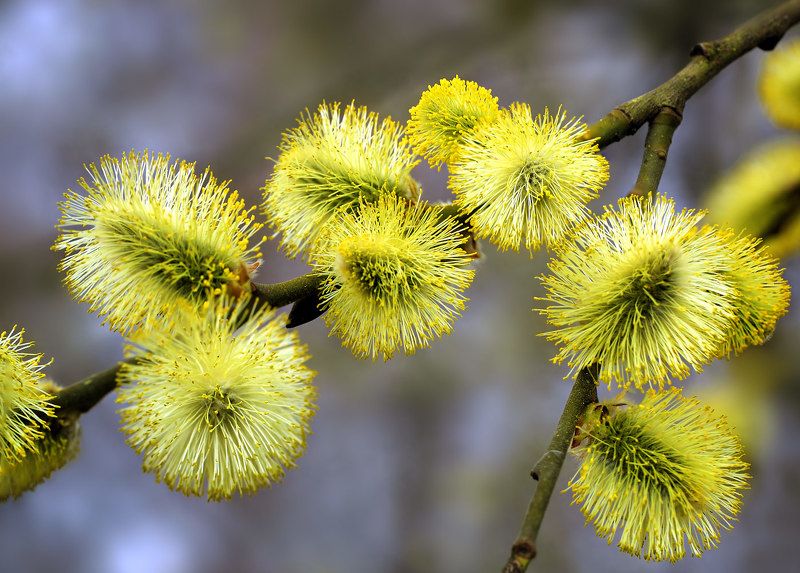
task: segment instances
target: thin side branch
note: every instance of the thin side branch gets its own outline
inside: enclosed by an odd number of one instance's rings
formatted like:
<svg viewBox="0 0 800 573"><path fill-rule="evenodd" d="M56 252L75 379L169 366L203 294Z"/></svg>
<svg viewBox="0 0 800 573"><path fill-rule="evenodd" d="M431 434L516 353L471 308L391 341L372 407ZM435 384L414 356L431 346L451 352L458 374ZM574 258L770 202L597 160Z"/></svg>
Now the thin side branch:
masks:
<svg viewBox="0 0 800 573"><path fill-rule="evenodd" d="M502 573L521 573L527 570L528 565L536 554L536 541L543 518L553 492L580 417L589 405L597 401L597 382L598 366L582 369L576 379L546 453L539 461L532 473L538 477L538 484L529 505L516 541L512 547L511 554Z"/></svg>
<svg viewBox="0 0 800 573"><path fill-rule="evenodd" d="M68 413L84 413L88 411L98 403L109 393L117 387L117 375L123 363L133 363L135 359L127 359L108 369L90 376L61 390L55 397L52 403L58 407L56 412L58 416Z"/></svg>
<svg viewBox="0 0 800 573"><path fill-rule="evenodd" d="M654 194L657 190L664 170L669 149L674 133L681 121L681 115L672 108L666 107L661 109L651 121L645 143L643 158L639 174L634 187L630 192L631 195L643 195Z"/></svg>
<svg viewBox="0 0 800 573"><path fill-rule="evenodd" d="M755 48L772 49L787 30L800 20L800 0L791 0L758 15L743 24L728 35L718 40L700 43L692 49L690 62L670 79L654 89L619 106L588 128L585 138L599 138L598 145L602 148L636 132L641 126L655 117L662 108L672 108L680 115L687 100L723 69L741 56Z"/></svg>

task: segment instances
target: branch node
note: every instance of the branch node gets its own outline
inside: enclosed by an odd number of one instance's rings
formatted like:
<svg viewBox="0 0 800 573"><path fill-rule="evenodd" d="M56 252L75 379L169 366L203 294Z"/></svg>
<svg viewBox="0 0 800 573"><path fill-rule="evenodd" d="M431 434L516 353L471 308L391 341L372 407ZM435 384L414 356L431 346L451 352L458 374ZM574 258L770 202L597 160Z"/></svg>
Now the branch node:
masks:
<svg viewBox="0 0 800 573"><path fill-rule="evenodd" d="M760 49L764 51L772 51L777 45L783 37L784 35L783 33L768 37L761 41L757 46Z"/></svg>
<svg viewBox="0 0 800 573"><path fill-rule="evenodd" d="M701 42L694 45L690 51L689 56L694 57L699 56L704 58L709 59L713 56L715 49L713 42Z"/></svg>

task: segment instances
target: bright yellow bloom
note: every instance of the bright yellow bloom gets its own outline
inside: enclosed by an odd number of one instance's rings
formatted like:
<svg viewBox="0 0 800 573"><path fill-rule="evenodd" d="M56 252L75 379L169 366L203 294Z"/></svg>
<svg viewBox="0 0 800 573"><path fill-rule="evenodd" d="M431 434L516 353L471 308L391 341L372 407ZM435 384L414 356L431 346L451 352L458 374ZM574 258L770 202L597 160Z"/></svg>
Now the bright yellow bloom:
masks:
<svg viewBox="0 0 800 573"><path fill-rule="evenodd" d="M774 330L777 320L786 314L789 306L790 286L783 277L777 260L760 247L760 240L746 235L735 236L732 231L720 231L727 237L730 256L727 278L734 288L737 294L734 308L735 318L719 351L719 355L740 354L747 346L763 344Z"/></svg>
<svg viewBox="0 0 800 573"><path fill-rule="evenodd" d="M218 183L208 169L201 177L194 174L194 164L171 162L168 156L130 153L119 158L103 157L98 166L89 165L90 181L78 180L85 194L70 191L60 206L63 214L59 227L63 231L53 248L66 251L60 267L66 274L65 282L75 297L90 304L90 310L103 316L113 329L126 334L149 316L171 310L185 300L199 307L211 292L218 292L228 285L240 286L248 280L248 270L260 256L257 246L248 246L249 241L260 227L234 191L229 190L226 182Z"/></svg>
<svg viewBox="0 0 800 573"><path fill-rule="evenodd" d="M331 222L313 249L312 260L316 271L327 277L323 287L323 303L327 306L326 323L357 356L375 358L382 354L386 360L400 347L409 354L419 348L429 346L431 339L451 331L453 321L465 307L464 291L471 282L475 272L467 267L470 257L462 247L464 240L459 223L451 218L440 218L439 211L424 203L410 203L403 199L387 196L374 203L362 203L357 211L344 211Z"/></svg>
<svg viewBox="0 0 800 573"><path fill-rule="evenodd" d="M785 139L763 145L751 153L714 185L708 196L709 221L726 225L763 238L767 247L776 256L782 258L800 250L800 139Z"/></svg>
<svg viewBox="0 0 800 573"><path fill-rule="evenodd" d="M338 103L328 104L323 103L313 115L309 112L300 117L297 127L284 132L272 176L267 181L264 188L264 211L275 230L281 234L281 244L290 256L298 255L311 245L326 222L342 207L354 208L362 201L373 202L386 194L415 199L420 191L410 172L418 162L403 138L403 127L388 118L380 120L377 114L351 103L342 110Z"/></svg>
<svg viewBox="0 0 800 573"><path fill-rule="evenodd" d="M551 246L558 242L565 232L588 215L587 202L595 197L608 180L608 162L599 154L596 141L579 141L578 136L586 129L579 119L568 119L564 110L551 115L548 110L534 118L528 104L515 103L507 110L503 110L494 122L482 124L474 131L466 134L458 157L451 166L450 185L456 196L455 203L468 214L477 236L489 239L502 249L519 249L522 244L531 252L543 244Z"/></svg>
<svg viewBox="0 0 800 573"><path fill-rule="evenodd" d="M588 521L593 524L597 533L611 544L619 534L619 548L629 554L651 560L669 560L674 562L684 557L686 541L694 557L718 546L720 529L730 529L740 508L742 492L747 486L747 464L743 461L741 444L729 428L725 419L696 399L683 397L676 388L661 392L648 392L640 404L620 407L611 405L608 416L594 418L598 423L586 430L589 444L572 451L581 459L581 467L568 486Z"/></svg>
<svg viewBox="0 0 800 573"><path fill-rule="evenodd" d="M53 416L54 408L50 401L51 396L40 387L39 382L44 376L41 371L47 364L41 364L42 355L26 352L33 344L23 341L24 330L14 329L0 333L0 460L9 465L19 462L27 453L36 451L38 442L44 435L48 417Z"/></svg>
<svg viewBox="0 0 800 573"><path fill-rule="evenodd" d="M616 210L608 209L601 217L589 221L562 244L557 255L549 264L550 274L541 278L548 294L543 300L550 305L540 310L555 328L544 335L560 347L555 362L566 360L574 372L596 362L600 364L600 380L610 385L614 380L623 389L632 384L639 388L651 385L662 387L670 376L685 378L690 367L697 370L717 356L718 350L730 331L735 312L736 292L727 274L730 267L729 238L710 227L696 228L704 214L692 211L675 212L673 202L659 195L656 199L633 196L621 199Z"/></svg>
<svg viewBox="0 0 800 573"><path fill-rule="evenodd" d="M471 81L465 81L457 76L451 80L443 79L437 84L429 87L421 96L419 103L409 110L410 119L407 125L408 138L415 152L427 159L431 166L438 167L443 163L450 163L454 161L465 138L480 123L495 121L499 113L497 98L492 96L491 91Z"/></svg>
<svg viewBox="0 0 800 573"><path fill-rule="evenodd" d="M787 45L779 48L765 57L764 65L759 83L759 89L763 105L767 114L776 125L792 129L800 129L800 40L795 40Z"/></svg>
<svg viewBox="0 0 800 573"><path fill-rule="evenodd" d="M4 457L0 459L0 501L4 501L11 497L16 498L47 480L51 474L64 466L78 455L80 444L80 428L76 415L65 418L59 418L50 422L50 426L44 435L36 440L35 449L18 462ZM60 388L48 380L39 384L41 389L49 394L54 393Z"/></svg>
<svg viewBox="0 0 800 573"><path fill-rule="evenodd" d="M210 501L229 498L235 493L252 493L263 486L279 481L305 449L310 420L314 412L315 391L311 383L314 373L304 365L308 357L296 334L284 328L285 318L264 307L254 310L247 299L232 301L214 297L203 312L178 313L173 321L151 329L136 342L142 350L136 363L123 366L119 377L122 387L117 400L128 405L120 410L123 431L128 435L128 443L143 456L143 469L154 474L171 488L188 495L207 496Z"/></svg>

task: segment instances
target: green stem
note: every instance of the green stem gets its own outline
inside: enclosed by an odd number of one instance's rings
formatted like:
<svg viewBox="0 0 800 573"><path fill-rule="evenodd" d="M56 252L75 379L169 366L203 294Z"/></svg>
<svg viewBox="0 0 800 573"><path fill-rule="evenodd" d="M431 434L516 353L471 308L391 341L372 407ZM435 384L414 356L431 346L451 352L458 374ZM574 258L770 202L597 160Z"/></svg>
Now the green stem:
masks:
<svg viewBox="0 0 800 573"><path fill-rule="evenodd" d="M88 411L98 403L109 393L117 387L117 374L124 363L132 364L136 359L127 359L106 370L92 375L80 381L62 389L53 400L53 404L59 407L55 413L60 417L67 413L84 413Z"/></svg>
<svg viewBox="0 0 800 573"><path fill-rule="evenodd" d="M521 573L527 570L528 565L536 554L536 541L541 524L580 418L588 406L597 401L597 381L598 367L594 365L579 372L553 435L547 451L537 464L531 474L539 481L529 505L516 541L512 547L511 554L502 573Z"/></svg>
<svg viewBox="0 0 800 573"><path fill-rule="evenodd" d="M282 307L315 294L324 281L324 277L318 274L310 273L293 279L279 283L267 284L252 283L254 297L259 301L275 308Z"/></svg>
<svg viewBox="0 0 800 573"><path fill-rule="evenodd" d="M639 174L634 188L630 191L631 195L640 195L645 196L656 192L664 170L669 149L674 133L681 121L681 115L670 107L662 109L651 121L645 142L643 158Z"/></svg>

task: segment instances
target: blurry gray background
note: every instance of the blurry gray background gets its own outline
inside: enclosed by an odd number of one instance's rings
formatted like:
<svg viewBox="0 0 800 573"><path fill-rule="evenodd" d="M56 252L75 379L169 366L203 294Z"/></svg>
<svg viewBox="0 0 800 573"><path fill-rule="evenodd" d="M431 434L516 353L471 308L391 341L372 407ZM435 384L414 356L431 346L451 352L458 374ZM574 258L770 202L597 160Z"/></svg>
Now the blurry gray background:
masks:
<svg viewBox="0 0 800 573"><path fill-rule="evenodd" d="M59 257L51 251L59 197L99 155L147 148L208 165L256 205L282 130L293 125L299 112L322 101L353 100L402 121L427 85L457 74L491 88L503 104L524 99L536 109L561 105L592 122L622 101L646 91L678 70L694 42L719 36L768 3L756 1L591 2L338 0L334 2L11 0L0 4L0 329L22 324L40 351L56 360L48 372L63 385L110 365L120 357L123 341L69 297L55 268ZM469 307L452 335L411 357L400 356L386 364L355 360L318 321L299 330L312 352L320 403L307 453L283 483L249 498L214 504L173 493L139 470L140 459L123 442L112 397L84 417L84 446L78 460L33 492L0 507L0 569L4 572L168 573L225 571L299 573L500 571L534 486L527 472L545 448L569 389L564 369L549 363L555 348L535 335L544 329L542 318L530 311L547 255L501 254L485 244ZM595 536L567 495L554 495L542 531L534 571L779 571L800 563L800 493L798 312L795 307L768 344L731 363L718 363L687 383L692 390L732 384L737 371L748 389L772 388L756 421L750 403L738 403L742 424L753 423L755 476L738 527L724 534L720 549L676 565L650 564L624 555ZM683 206L697 206L710 183L757 143L781 135L762 115L754 86L763 52L744 57L690 101L671 153L662 188ZM644 133L608 148L612 179L595 208L625 194L635 180ZM263 281L284 280L306 271L301 261L287 261L269 241L264 249ZM421 165L416 172L429 199L447 198L446 175ZM788 276L796 287L800 274L797 261L786 261ZM577 466L569 459L559 485L564 487Z"/></svg>

